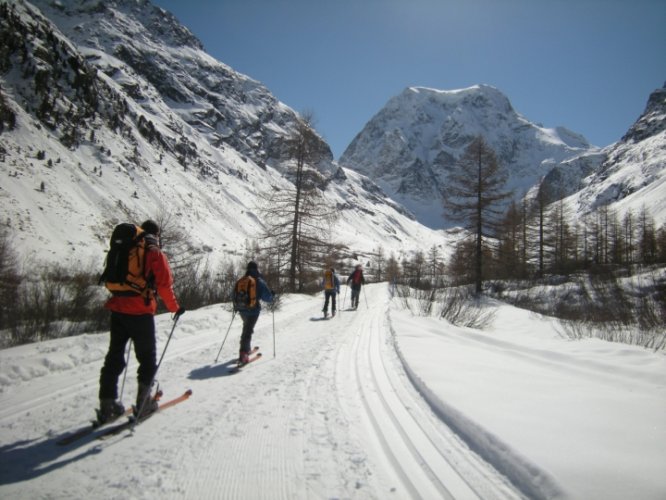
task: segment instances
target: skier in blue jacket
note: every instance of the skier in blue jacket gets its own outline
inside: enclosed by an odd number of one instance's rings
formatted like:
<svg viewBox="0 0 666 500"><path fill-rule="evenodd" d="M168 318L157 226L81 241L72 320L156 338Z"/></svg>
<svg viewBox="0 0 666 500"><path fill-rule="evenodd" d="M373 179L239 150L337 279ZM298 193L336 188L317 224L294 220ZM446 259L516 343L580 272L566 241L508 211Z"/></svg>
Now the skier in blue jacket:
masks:
<svg viewBox="0 0 666 500"><path fill-rule="evenodd" d="M253 307L245 308L236 307L239 313L243 322L243 327L240 341L239 360L240 365L246 364L249 359L249 354L251 350L251 339L254 332L254 328L258 320L261 310L261 305L260 301L269 302L273 302L273 293L259 273L257 262L251 261L247 265L245 277L249 276L255 280L256 292L256 300Z"/></svg>
<svg viewBox="0 0 666 500"><path fill-rule="evenodd" d="M328 317L328 312L329 298L331 301L331 316L334 317L336 313L336 297L340 292L340 282L338 277L335 273L334 268L331 268L325 271L323 280L322 281L322 285L324 289L325 301L323 309L324 317Z"/></svg>

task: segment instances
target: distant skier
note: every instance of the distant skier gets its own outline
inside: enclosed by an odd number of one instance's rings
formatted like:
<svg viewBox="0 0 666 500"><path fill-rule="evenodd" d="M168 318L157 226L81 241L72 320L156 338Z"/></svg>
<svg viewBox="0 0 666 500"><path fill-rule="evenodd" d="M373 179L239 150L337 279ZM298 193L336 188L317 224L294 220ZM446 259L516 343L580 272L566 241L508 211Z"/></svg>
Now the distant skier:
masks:
<svg viewBox="0 0 666 500"><path fill-rule="evenodd" d="M234 307L239 313L243 322L243 327L240 342L239 357L238 364L243 365L248 363L251 349L251 339L254 332L254 328L260 315L261 309L260 301L269 302L273 301L273 294L260 274L256 262L250 261L247 266L245 275L238 280L233 291L233 297Z"/></svg>
<svg viewBox="0 0 666 500"><path fill-rule="evenodd" d="M361 288L365 281L363 274L362 266L358 264L353 272L349 276L347 280L347 285L351 285L351 307L357 310L359 301Z"/></svg>
<svg viewBox="0 0 666 500"><path fill-rule="evenodd" d="M325 301L323 311L325 319L328 315L329 298L331 302L331 317L334 317L336 313L336 297L340 292L340 282L338 277L335 273L334 267L325 271L322 285L324 289Z"/></svg>

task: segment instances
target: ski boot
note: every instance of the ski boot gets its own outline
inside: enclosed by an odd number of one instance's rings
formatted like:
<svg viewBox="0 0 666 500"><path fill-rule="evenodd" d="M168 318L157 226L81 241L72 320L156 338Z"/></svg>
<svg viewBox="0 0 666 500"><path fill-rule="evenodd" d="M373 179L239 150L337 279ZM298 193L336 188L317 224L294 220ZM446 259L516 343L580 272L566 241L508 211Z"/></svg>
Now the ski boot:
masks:
<svg viewBox="0 0 666 500"><path fill-rule="evenodd" d="M140 418L156 411L159 405L158 401L159 389L154 397L151 394L151 386L139 383L136 404L133 408L134 418Z"/></svg>
<svg viewBox="0 0 666 500"><path fill-rule="evenodd" d="M96 425L102 425L116 419L124 414L125 410L124 406L120 402L113 399L100 399L100 408L95 410L97 418Z"/></svg>

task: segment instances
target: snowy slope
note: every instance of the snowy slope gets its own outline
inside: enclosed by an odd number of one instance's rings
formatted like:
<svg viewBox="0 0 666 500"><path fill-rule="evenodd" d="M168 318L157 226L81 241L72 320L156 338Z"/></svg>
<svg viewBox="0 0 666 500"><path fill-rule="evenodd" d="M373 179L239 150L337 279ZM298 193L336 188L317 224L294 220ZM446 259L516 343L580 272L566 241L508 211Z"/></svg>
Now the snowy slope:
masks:
<svg viewBox="0 0 666 500"><path fill-rule="evenodd" d="M572 343L560 337L551 321L507 306L497 306L496 323L485 332L453 327L437 319L414 317L390 296L385 284L367 286L358 311L342 310L333 320L319 321L322 297L289 296L274 318L265 310L259 321L254 339L266 356L236 376L227 373L237 348L240 326L234 323L218 364L213 363L232 315L220 305L187 312L178 323L158 377L167 398L192 388L192 399L150 419L136 430L103 442L88 438L65 449L53 442L93 416L99 373L108 335L94 334L0 350L0 496L4 499L43 498L264 498L268 499L383 498L548 498L661 499L666 495L663 473L666 467L666 357L640 348L591 340ZM136 362L131 358L124 402L133 400ZM172 323L168 316L159 316L159 349L163 347Z"/></svg>
<svg viewBox="0 0 666 500"><path fill-rule="evenodd" d="M621 215L632 210L636 215L645 207L658 224L666 223L666 86L654 91L649 97L645 110L620 141L604 150L604 162L586 177L580 191L574 194L567 200L577 213L585 213L602 206L609 206Z"/></svg>
<svg viewBox="0 0 666 500"><path fill-rule="evenodd" d="M291 164L284 145L301 118L277 99L262 85L208 56L196 38L169 14L146 1L78 2L54 2L37 0L33 3L16 2L2 20L2 28L19 42L8 51L6 72L0 75L0 96L15 115L15 127L3 130L0 154L0 199L6 227L18 252L28 261L78 263L99 268L112 226L121 220L141 221L148 217L171 221L172 228L187 235L192 251L214 262L238 256L248 241L259 237L264 227L259 213L271 191L289 188L288 170ZM388 254L410 252L422 241L446 242L441 234L426 229L366 178L337 167L324 140L318 142L318 161L311 165L325 175L324 196L340 212L333 239L350 247L352 253L367 253L382 245Z"/></svg>

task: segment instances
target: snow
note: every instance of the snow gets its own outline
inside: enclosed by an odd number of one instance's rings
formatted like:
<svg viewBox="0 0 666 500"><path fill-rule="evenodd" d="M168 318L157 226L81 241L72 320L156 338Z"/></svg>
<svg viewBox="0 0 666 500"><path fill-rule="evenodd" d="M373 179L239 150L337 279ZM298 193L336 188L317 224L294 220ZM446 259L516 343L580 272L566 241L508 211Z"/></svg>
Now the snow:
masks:
<svg viewBox="0 0 666 500"><path fill-rule="evenodd" d="M154 416L136 429L104 441L87 438L63 448L54 441L93 418L98 379L109 335L103 332L0 350L0 498L280 498L298 499L327 498L546 498L663 499L666 495L663 473L666 467L666 357L638 347L595 340L571 341L561 336L555 321L499 303L484 305L496 315L493 324L483 331L454 326L438 318L414 316L400 300L392 299L385 283L366 286L358 311L349 311L345 286L341 297L346 303L335 318L319 322L322 296L288 295L274 315L265 310L259 320L253 342L262 347L264 357L239 374L228 374L238 345L240 323L223 304L186 312L177 325L158 375L166 400L192 388L190 400ZM136 361L131 357L123 399L126 405L134 399ZM169 314L156 317L161 353L173 324ZM228 327L232 326L218 363L213 363Z"/></svg>
<svg viewBox="0 0 666 500"><path fill-rule="evenodd" d="M100 372L109 335L101 332L0 350L0 498L276 498L283 499L342 498L483 498L666 499L666 393L665 354L598 340L569 341L552 320L495 302L484 306L495 312L495 323L484 331L456 327L436 318L414 316L380 284L367 286L359 312L343 311L331 321L318 321L323 297L289 295L274 316L264 311L254 336L265 356L239 375L229 375L241 328L224 304L187 312L178 324L158 376L167 400L191 387L193 398L152 418L135 430L104 441L85 439L63 449L54 442L93 418ZM8 151L0 191L7 218L14 222L13 242L24 262L77 262L99 269L111 225L119 219L178 215L178 224L213 258L232 259L242 254L238 243L262 232L256 203L268 190L289 186L277 165L260 166L242 150L211 144L211 124L195 118L212 104L195 99L183 106L162 98L155 88L103 48L135 24L120 23L121 31L110 25L93 48L73 39L77 50L95 58L99 76L121 96L125 85L139 88L141 100L127 99L132 111L151 119L162 134L176 141L175 129L187 136L213 174L208 180L182 168L176 158L135 134L142 162L133 166L133 146L98 122L95 137L71 152L16 105L18 129L4 134ZM330 183L325 196L340 210L334 232L364 263L377 247L400 256L437 246L444 261L454 237L425 227L360 173L345 168L343 178ZM648 205L660 223L664 218L662 135L638 144L619 145L614 151L619 165L569 201L579 215L614 186L624 186L633 193L615 204L623 210ZM258 83L235 72L197 48L164 48L163 40L149 40L142 30L140 46L165 56L164 68L184 67L216 94L210 74L223 76L249 97L245 103L228 101L232 118L253 118L261 109L286 113L283 119L265 124L277 137L284 133L291 112ZM409 126L420 118L414 112L398 116L384 153L395 153L409 138ZM546 146L562 143L587 150L584 140L568 130L542 128ZM423 99L435 94L444 102L460 100L470 92L412 88ZM134 400L136 361L131 359L123 399L126 405ZM160 351L172 327L170 316L157 316ZM477 86L489 99L511 104L489 86ZM84 17L57 16L66 32ZM232 329L218 364L214 361L230 322ZM466 127L469 118L454 110L448 118ZM437 136L425 119L424 138ZM436 202L427 211L440 217ZM516 113L520 126L531 124ZM166 30L177 38L188 33Z"/></svg>
<svg viewBox="0 0 666 500"><path fill-rule="evenodd" d="M658 226L666 222L666 203L663 196L665 180L666 149L664 145L666 141L666 131L662 131L638 142L619 143L607 150L611 158L611 167L606 170L598 170L585 179L586 188L572 195L564 201L580 214L587 207L597 208L606 204L618 213L620 218L630 211L637 216L646 206Z"/></svg>
<svg viewBox="0 0 666 500"><path fill-rule="evenodd" d="M410 87L388 101L356 136L340 158L340 165L351 168L367 176L380 185L389 197L400 202L416 215L419 222L433 229L451 228L455 226L441 208L451 166L462 156L472 137L481 136L497 155L498 161L508 174L505 190L512 193L517 201L543 178L556 165L579 156L598 152L598 148L589 145L584 137L563 127L545 128L530 121L514 110L507 96L491 85L476 85L469 88L445 91L419 87ZM433 210L433 203L439 207Z"/></svg>
<svg viewBox="0 0 666 500"><path fill-rule="evenodd" d="M234 260L245 243L261 236L266 227L258 215L270 193L293 186L284 176L289 164L284 158L266 153L266 143L280 144L296 124L296 113L274 97L263 85L205 54L198 41L173 18L160 12L148 2L120 2L108 7L114 15L100 16L96 5L65 5L62 9L47 1L35 2L52 20L44 20L30 4L15 6L26 25L40 24L42 30L30 29L30 38L37 45L51 44L40 37L49 30L67 47L69 56L86 58L96 71L98 89L109 89L100 97L106 110L114 104L114 97L127 104L132 139L111 129L101 115L83 128L79 147L69 150L58 139L59 129L52 132L27 111L34 97L19 90L27 88L18 64L2 76L2 86L16 114L16 129L3 132L4 157L0 164L0 190L4 219L14 248L32 267L56 261L68 265L84 262L97 269L103 261L111 226L123 220L168 219L171 233L186 231L194 253L214 265ZM382 193L369 192L371 181L352 172L331 180L338 167L331 160L318 167L328 180L325 196L340 213L336 226L336 243L347 245L353 253L366 255L386 243L386 256L395 251L398 257L413 251L423 239L444 241L445 237L422 226ZM119 45L154 64L150 71L139 72L120 58ZM152 123L169 147L148 141L137 128L138 116ZM182 165L174 146L185 138L197 154ZM178 75L168 82L169 96L164 95L148 80L156 75ZM239 140L246 125L253 130L261 122L262 139L258 145L255 134ZM162 29L138 29L140 21Z"/></svg>

